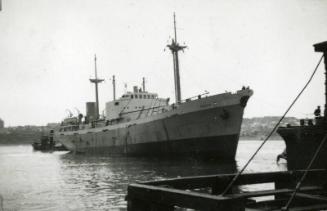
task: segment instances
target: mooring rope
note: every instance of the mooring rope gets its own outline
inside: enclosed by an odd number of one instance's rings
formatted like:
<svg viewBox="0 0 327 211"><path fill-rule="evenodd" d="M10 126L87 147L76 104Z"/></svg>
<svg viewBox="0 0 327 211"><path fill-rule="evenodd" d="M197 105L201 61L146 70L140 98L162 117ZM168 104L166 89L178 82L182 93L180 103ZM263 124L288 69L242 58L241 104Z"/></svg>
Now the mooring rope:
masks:
<svg viewBox="0 0 327 211"><path fill-rule="evenodd" d="M237 180L241 174L242 174L249 164L254 158L259 151L260 151L263 146L268 140L275 131L281 122L285 117L286 115L293 106L298 99L302 94L309 84L313 78L324 56L322 55L318 62L318 63L315 68L309 79L298 95L296 97L280 119L276 124L273 129L269 134L264 140L258 148L247 162L239 172L234 176L232 180L225 189L222 193L221 195L226 195L231 188Z"/></svg>
<svg viewBox="0 0 327 211"><path fill-rule="evenodd" d="M296 195L300 188L309 171L310 170L313 163L321 150L327 139L327 134L326 134L321 142L318 147L314 154L314 155L310 161L309 165L307 167L301 178L297 184L295 189L287 203L286 206L281 209L281 210L285 211L289 209L289 207L291 204Z"/></svg>

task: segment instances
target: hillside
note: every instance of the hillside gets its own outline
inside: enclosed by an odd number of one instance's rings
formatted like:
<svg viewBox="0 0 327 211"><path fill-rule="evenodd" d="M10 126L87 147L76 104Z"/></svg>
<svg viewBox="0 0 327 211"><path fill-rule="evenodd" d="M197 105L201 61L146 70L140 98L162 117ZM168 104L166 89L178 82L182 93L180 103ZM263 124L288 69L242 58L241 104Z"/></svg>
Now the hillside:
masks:
<svg viewBox="0 0 327 211"><path fill-rule="evenodd" d="M11 127L0 129L0 144L30 144L36 141L39 141L41 135L45 135L48 134L49 128L50 127L42 126L33 126L27 125L29 126L23 126Z"/></svg>
<svg viewBox="0 0 327 211"><path fill-rule="evenodd" d="M240 135L242 140L258 140L266 138L266 137L271 131L277 123L279 121L280 117L274 116L268 116L266 117L265 117L244 118L243 121L241 129L241 133ZM299 119L298 119L294 117L285 117L283 121L281 122L281 126L286 126L286 124L295 125L299 125ZM276 132L272 135L271 140L280 140L282 139Z"/></svg>
<svg viewBox="0 0 327 211"><path fill-rule="evenodd" d="M0 144L30 144L36 141L39 141L40 136L48 134L51 127L49 126L20 126L16 127L12 127L6 128L0 130ZM256 117L254 118L244 118L242 124L240 138L243 140L257 140L264 139L269 133L273 128L278 121L280 117ZM282 121L282 125L290 124L293 125L298 125L299 120L294 117L287 117ZM277 134L275 132L271 138L273 140L279 140L282 138Z"/></svg>

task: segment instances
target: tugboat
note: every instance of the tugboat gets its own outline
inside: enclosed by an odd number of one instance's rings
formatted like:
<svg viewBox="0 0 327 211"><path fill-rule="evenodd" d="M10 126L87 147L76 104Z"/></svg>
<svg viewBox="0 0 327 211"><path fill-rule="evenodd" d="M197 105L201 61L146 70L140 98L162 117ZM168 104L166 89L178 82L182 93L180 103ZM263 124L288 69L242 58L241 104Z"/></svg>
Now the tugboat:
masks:
<svg viewBox="0 0 327 211"><path fill-rule="evenodd" d="M34 150L39 151L65 151L68 149L61 144L56 144L56 142L54 140L54 130L50 130L50 132L48 136L44 135L43 134L40 138L40 142L34 142L32 145Z"/></svg>
<svg viewBox="0 0 327 211"><path fill-rule="evenodd" d="M313 45L315 52L322 52L323 54L325 66L325 74L326 78L325 85L325 103L324 114L325 115L321 116L320 106L314 111L315 117L314 121L312 120L304 121L306 120L300 120L300 126L292 126L288 125L285 127L279 127L277 131L279 135L281 135L284 140L286 145L287 163L289 170L301 169L305 169L309 164L315 154L318 154L315 160L312 164L311 168L327 168L327 145L324 143L326 138L327 132L327 41L324 42L318 43Z"/></svg>

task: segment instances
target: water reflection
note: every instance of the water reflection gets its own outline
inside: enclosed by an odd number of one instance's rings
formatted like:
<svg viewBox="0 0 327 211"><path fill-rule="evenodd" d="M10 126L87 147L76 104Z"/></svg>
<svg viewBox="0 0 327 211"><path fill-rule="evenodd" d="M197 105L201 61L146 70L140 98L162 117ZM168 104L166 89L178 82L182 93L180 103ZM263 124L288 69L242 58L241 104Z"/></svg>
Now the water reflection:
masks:
<svg viewBox="0 0 327 211"><path fill-rule="evenodd" d="M33 151L31 146L0 146L0 194L4 199L4 210L47 210L51 211L60 210L105 210L126 209L126 203L124 198L128 184L141 181L156 180L179 177L211 174L228 173L232 173L241 168L257 148L261 142L257 141L242 141L239 145L235 162L211 161L201 161L189 159L179 160L174 160L147 158L115 157L75 155L64 152L44 153ZM276 165L276 156L283 150L285 146L281 140L276 142L269 142L251 163L246 171L249 172L275 171L286 170L285 164Z"/></svg>
<svg viewBox="0 0 327 211"><path fill-rule="evenodd" d="M145 181L196 175L200 175L224 173L231 173L236 172L236 162L199 161L190 159L171 160L154 158L111 157L97 156L89 156L69 154L65 154L60 157L62 178L67 185L67 188L71 190L78 190L81 206L85 208L104 208L102 206L114 208L122 208L126 206L124 196L129 183Z"/></svg>

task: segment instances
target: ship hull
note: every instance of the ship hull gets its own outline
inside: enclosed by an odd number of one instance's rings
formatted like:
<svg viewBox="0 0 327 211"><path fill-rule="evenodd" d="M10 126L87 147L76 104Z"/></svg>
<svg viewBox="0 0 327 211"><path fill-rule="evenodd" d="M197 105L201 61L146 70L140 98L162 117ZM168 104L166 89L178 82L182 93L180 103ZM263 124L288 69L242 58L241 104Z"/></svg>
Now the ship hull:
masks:
<svg viewBox="0 0 327 211"><path fill-rule="evenodd" d="M286 146L287 160L287 164L288 170L306 169L318 148L323 138L327 134L327 130L323 127L311 126L296 126L292 127L280 127L277 131L283 138L285 142ZM323 168L327 168L327 146L325 143L322 147L316 159L313 163L311 168L314 169Z"/></svg>
<svg viewBox="0 0 327 211"><path fill-rule="evenodd" d="M100 129L96 128L85 131L79 131L62 133L58 133L56 136L62 144L72 151L86 153L103 153L109 155L148 156L180 156L213 158L234 159L236 153L244 108L246 104L243 97L249 98L246 94L235 97L231 97L223 104L217 104L214 98L209 98L189 103L188 108L181 108L157 116L151 119L142 119L130 122L123 125L108 126Z"/></svg>
<svg viewBox="0 0 327 211"><path fill-rule="evenodd" d="M168 158L173 157L188 157L204 159L218 158L225 159L234 159L237 147L238 139L238 135L231 135L227 136L207 137L193 139L177 140L154 142L143 143L135 144L129 144L127 147L123 146L101 146L86 148L82 150L77 150L78 153L96 154L116 156L134 156L141 157L145 156L156 157L164 157Z"/></svg>

